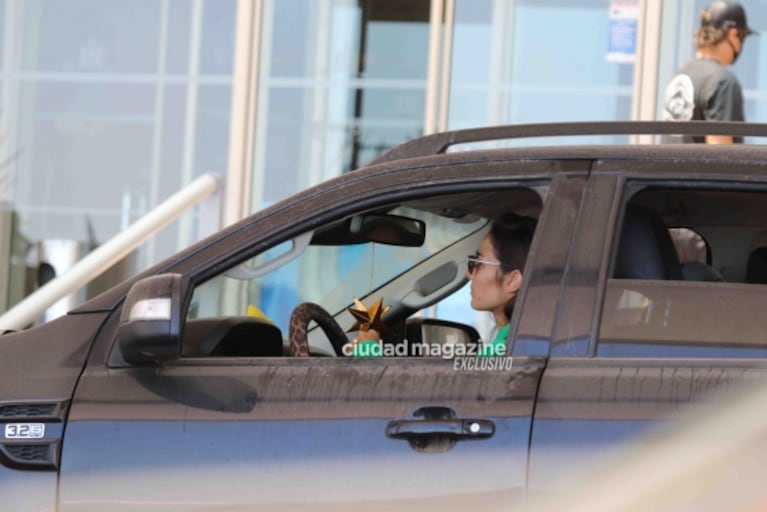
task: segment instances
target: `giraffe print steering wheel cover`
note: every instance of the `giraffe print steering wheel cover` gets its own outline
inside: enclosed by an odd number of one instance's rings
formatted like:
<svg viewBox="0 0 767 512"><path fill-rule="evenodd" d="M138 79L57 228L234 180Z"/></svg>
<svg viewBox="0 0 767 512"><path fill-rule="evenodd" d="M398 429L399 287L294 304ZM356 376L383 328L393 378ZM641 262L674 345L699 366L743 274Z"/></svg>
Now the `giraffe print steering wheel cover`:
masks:
<svg viewBox="0 0 767 512"><path fill-rule="evenodd" d="M313 320L319 325L328 338L338 356L343 356L343 347L348 341L346 334L332 316L324 308L314 303L306 302L298 305L291 314L289 328L289 348L291 357L308 357L310 353L307 335L309 322Z"/></svg>

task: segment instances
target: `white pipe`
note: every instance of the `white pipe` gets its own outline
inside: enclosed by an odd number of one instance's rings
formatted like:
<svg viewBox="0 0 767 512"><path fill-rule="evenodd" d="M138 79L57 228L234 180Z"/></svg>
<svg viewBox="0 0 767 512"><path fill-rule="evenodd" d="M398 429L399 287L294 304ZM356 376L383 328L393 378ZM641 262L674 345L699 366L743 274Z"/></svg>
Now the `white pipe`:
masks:
<svg viewBox="0 0 767 512"><path fill-rule="evenodd" d="M194 173L194 159L196 146L197 126L199 107L198 102L200 86L200 62L203 16L203 0L193 0L192 5L190 33L190 45L187 70L188 76L186 99L181 171L181 184L190 183ZM187 219L180 219L180 224L177 234L177 246L185 246L190 242L189 235L191 229ZM150 241L149 248L149 261L154 261L154 244Z"/></svg>
<svg viewBox="0 0 767 512"><path fill-rule="evenodd" d="M649 0L640 0L638 7L638 19L636 49L636 57L634 67L632 110L632 120L657 120L657 93L660 47L660 37L662 26L662 10L660 2ZM632 143L649 144L654 141L655 135L634 135L630 138Z"/></svg>
<svg viewBox="0 0 767 512"><path fill-rule="evenodd" d="M156 207L106 243L95 249L78 262L66 273L48 282L5 313L0 318L0 330L21 330L36 319L43 311L63 297L77 290L108 269L127 255L150 236L166 226L191 207L218 189L218 179L213 174L207 174L200 177Z"/></svg>
<svg viewBox="0 0 767 512"><path fill-rule="evenodd" d="M444 23L445 27L442 58L442 67L440 85L437 131L444 131L448 129L448 123L450 100L452 64L453 58L453 43L455 27L455 0L445 0L445 6Z"/></svg>
<svg viewBox="0 0 767 512"><path fill-rule="evenodd" d="M241 219L251 210L250 198L255 138L254 133L258 84L261 19L264 4L259 0L238 0L237 7L235 37L234 66L232 77L228 158L227 181L223 202L224 206L221 218L221 226L228 226Z"/></svg>
<svg viewBox="0 0 767 512"><path fill-rule="evenodd" d="M437 108L440 65L441 44L443 17L443 0L432 1L430 15L430 26L426 90L423 135L428 135L436 132L436 118Z"/></svg>

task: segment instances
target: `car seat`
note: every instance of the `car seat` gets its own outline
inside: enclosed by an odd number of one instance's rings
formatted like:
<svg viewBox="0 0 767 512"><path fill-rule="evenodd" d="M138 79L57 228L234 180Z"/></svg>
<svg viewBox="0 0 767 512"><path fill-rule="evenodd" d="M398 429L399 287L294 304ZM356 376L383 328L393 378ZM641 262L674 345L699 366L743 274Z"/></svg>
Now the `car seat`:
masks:
<svg viewBox="0 0 767 512"><path fill-rule="evenodd" d="M701 262L692 262L680 263L679 257L670 234L662 218L657 212L635 204L629 204L625 214L614 275L618 279L669 280L704 281L724 281L722 275L711 266Z"/></svg>
<svg viewBox="0 0 767 512"><path fill-rule="evenodd" d="M614 272L614 278L621 279L666 280L683 280L681 265L670 235L660 215L650 209L637 205L630 204L626 209Z"/></svg>
<svg viewBox="0 0 767 512"><path fill-rule="evenodd" d="M767 246L759 246L752 250L748 258L746 268L745 282L755 284L767 284Z"/></svg>

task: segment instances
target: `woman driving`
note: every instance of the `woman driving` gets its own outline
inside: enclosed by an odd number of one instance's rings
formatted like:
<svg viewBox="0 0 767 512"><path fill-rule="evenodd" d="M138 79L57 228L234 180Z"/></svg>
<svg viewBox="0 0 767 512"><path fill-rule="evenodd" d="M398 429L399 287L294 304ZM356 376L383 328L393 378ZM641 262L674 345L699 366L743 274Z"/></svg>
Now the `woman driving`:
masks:
<svg viewBox="0 0 767 512"><path fill-rule="evenodd" d="M492 314L495 324L493 339L481 347L480 356L501 356L506 354L506 341L515 300L522 284L522 274L536 226L536 220L530 217L507 213L493 223L491 229L480 244L477 253L468 258L467 277L470 281L471 301L472 308L479 311L487 311Z"/></svg>

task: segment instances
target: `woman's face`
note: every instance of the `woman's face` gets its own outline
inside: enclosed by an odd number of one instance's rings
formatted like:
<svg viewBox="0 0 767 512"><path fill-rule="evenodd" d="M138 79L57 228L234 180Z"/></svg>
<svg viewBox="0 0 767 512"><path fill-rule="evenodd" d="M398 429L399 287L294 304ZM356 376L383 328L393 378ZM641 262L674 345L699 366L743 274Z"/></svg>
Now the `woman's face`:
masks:
<svg viewBox="0 0 767 512"><path fill-rule="evenodd" d="M471 301L472 308L481 311L491 311L498 321L499 315L503 315L507 323L509 318L505 318L504 308L508 301L515 296L521 282L521 273L517 270L504 273L500 267L490 263L500 263L496 255L491 236L487 234L478 248L478 258L489 263L478 265L471 274L467 270L467 276L470 281Z"/></svg>

